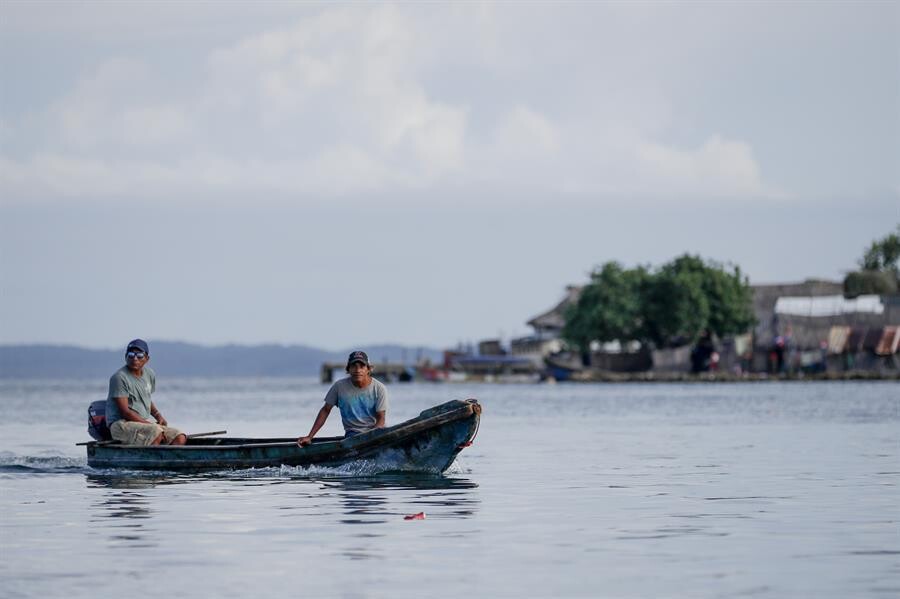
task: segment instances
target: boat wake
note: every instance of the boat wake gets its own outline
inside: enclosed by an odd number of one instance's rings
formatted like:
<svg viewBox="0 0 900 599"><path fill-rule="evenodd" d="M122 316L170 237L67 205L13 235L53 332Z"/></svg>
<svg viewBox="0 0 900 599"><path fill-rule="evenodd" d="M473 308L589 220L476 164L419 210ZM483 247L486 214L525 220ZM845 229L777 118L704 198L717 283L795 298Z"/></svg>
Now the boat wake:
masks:
<svg viewBox="0 0 900 599"><path fill-rule="evenodd" d="M41 474L87 472L91 470L87 466L85 457L77 458L58 456L20 456L10 452L0 452L0 473Z"/></svg>
<svg viewBox="0 0 900 599"><path fill-rule="evenodd" d="M11 452L0 452L0 475L55 474L82 474L115 478L144 477L148 476L185 479L210 478L246 479L269 478L273 479L326 478L349 478L368 477L383 474L412 474L441 477L441 473L412 467L406 461L386 459L352 461L340 466L332 467L316 465L306 466L284 466L212 471L200 473L177 473L162 470L158 471L91 468L84 457L75 458L60 456L21 456ZM457 459L443 474L452 476L469 474L470 470L461 466Z"/></svg>
<svg viewBox="0 0 900 599"><path fill-rule="evenodd" d="M412 474L441 476L440 472L411 467L406 463L380 459L378 460L358 460L334 467L317 465L303 466L287 466L254 468L221 471L206 473L215 476L227 475L232 478L344 478L367 477L383 474ZM469 472L456 462L443 474L463 474Z"/></svg>

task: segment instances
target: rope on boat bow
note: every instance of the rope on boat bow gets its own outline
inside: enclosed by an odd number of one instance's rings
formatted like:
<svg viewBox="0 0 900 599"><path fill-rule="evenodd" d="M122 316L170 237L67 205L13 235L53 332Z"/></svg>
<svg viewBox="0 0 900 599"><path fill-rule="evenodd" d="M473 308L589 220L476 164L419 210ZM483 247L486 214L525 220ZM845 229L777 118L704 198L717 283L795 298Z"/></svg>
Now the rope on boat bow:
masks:
<svg viewBox="0 0 900 599"><path fill-rule="evenodd" d="M475 431L472 436L468 441L458 445L458 449L463 449L471 446L478 433L480 426L480 417L479 417L476 423ZM481 410L481 406L477 402L477 400L473 399L467 399L466 401L472 405L473 412L480 416Z"/></svg>

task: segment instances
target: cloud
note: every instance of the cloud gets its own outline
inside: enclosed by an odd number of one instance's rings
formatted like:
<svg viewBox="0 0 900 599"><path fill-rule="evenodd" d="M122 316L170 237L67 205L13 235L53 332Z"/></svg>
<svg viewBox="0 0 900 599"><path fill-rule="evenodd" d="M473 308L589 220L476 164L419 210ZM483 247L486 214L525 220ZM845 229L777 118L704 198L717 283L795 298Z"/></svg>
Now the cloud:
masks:
<svg viewBox="0 0 900 599"><path fill-rule="evenodd" d="M596 48L578 37L583 28L573 10L550 33L569 27L573 35L539 53L533 48L547 14L532 7L500 14L495 6L455 6L438 16L412 5L324 5L287 24L248 34L230 43L210 46L181 65L188 76L176 76L152 54L109 56L32 119L41 126L21 124L1 132L11 147L25 147L24 138L36 139L27 151L2 150L0 189L6 197L34 197L57 193L82 198L114 197L123 193L160 197L220 198L223 192L270 191L305 197L337 197L375 193L413 194L447 187L477 189L484 184L516 191L537 189L558 195L601 196L785 197L767 182L762 164L750 140L721 135L696 123L689 138L706 140L697 147L671 141L678 118L675 95L665 86L674 79L651 69L658 57L614 27L624 22L628 31L638 30L653 14L611 9L604 24L614 35ZM610 39L634 49L613 54Z"/></svg>
<svg viewBox="0 0 900 599"><path fill-rule="evenodd" d="M556 127L548 118L525 106L517 106L502 116L495 130L495 144L498 151L513 154L535 154L539 155L554 154L560 150L560 136Z"/></svg>
<svg viewBox="0 0 900 599"><path fill-rule="evenodd" d="M725 139L718 135L713 135L698 148L693 150L678 149L654 142L640 142L636 148L636 158L640 163L646 185L651 189L673 189L683 193L721 197L738 196L765 198L785 197L783 193L766 187L761 177L760 169L750 145L745 142Z"/></svg>
<svg viewBox="0 0 900 599"><path fill-rule="evenodd" d="M525 105L516 105L499 115L496 121L483 138L471 140L466 150L467 160L466 169L461 175L467 183L487 182L492 185L519 189L537 186L553 189L553 184L548 185L548 175L557 171L562 145L561 133L557 125L548 117Z"/></svg>
<svg viewBox="0 0 900 599"><path fill-rule="evenodd" d="M115 58L103 62L92 75L79 82L72 91L49 108L45 119L53 133L45 144L77 154L91 150L99 156L125 151L139 153L150 148L184 142L192 133L191 126L190 106L176 101L160 99L160 90L165 86L143 62L129 59Z"/></svg>
<svg viewBox="0 0 900 599"><path fill-rule="evenodd" d="M5 201L13 202L23 199L46 198L75 198L84 199L86 194L107 198L153 197L161 191L179 188L184 181L183 170L151 161L119 159L82 158L67 154L40 153L32 157L25 164L0 157L0 184Z"/></svg>

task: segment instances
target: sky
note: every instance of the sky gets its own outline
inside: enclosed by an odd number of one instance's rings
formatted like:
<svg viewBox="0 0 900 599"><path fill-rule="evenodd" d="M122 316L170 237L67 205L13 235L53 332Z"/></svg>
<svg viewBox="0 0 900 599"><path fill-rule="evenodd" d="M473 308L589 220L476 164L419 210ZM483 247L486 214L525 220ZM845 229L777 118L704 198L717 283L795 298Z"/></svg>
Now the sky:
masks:
<svg viewBox="0 0 900 599"><path fill-rule="evenodd" d="M900 221L900 2L581 2L561 3L19 2L0 3L0 344L47 343L114 349L133 337L207 344L303 344L332 350L388 342L434 347L527 335L527 321L560 301L566 285L585 283L592 269L608 261L658 266L686 252L740 267L753 284L844 277L872 241L893 232Z"/></svg>

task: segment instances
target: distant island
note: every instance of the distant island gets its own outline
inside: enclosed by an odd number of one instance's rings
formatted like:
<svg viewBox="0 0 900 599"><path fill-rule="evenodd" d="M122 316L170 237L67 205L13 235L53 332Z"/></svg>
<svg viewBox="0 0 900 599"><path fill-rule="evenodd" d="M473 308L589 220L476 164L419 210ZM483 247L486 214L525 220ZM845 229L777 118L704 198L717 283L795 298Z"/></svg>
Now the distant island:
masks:
<svg viewBox="0 0 900 599"><path fill-rule="evenodd" d="M317 375L323 362L341 362L353 348L337 351L330 351L302 345L241 345L205 346L181 342L151 341L151 365L157 373L165 377L194 376L244 377L249 376L300 376ZM71 346L41 345L0 345L0 378L10 379L19 378L107 378L117 368L124 364L124 350L100 350ZM373 363L386 362L400 362L412 364L423 359L438 363L444 358L440 349L385 344L363 346Z"/></svg>

